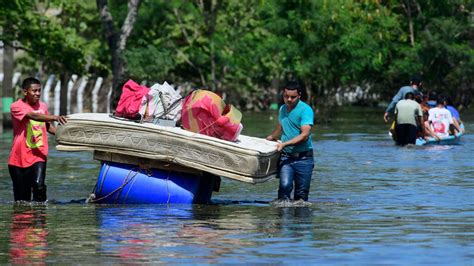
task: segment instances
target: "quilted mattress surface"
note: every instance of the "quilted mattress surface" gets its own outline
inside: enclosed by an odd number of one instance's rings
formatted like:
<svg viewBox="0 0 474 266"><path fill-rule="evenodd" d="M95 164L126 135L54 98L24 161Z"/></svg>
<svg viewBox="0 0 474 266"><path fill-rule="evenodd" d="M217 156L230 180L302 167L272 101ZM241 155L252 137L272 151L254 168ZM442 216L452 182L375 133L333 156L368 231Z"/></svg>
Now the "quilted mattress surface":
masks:
<svg viewBox="0 0 474 266"><path fill-rule="evenodd" d="M58 146L58 150L71 151L90 150L127 155L141 158L152 159L212 173L220 176L251 183L264 182L276 174L279 154L276 149L276 143L262 139L243 135L235 142L231 142L184 130L178 127L168 127L146 123L140 123L115 119L104 113L81 113L68 115L68 123L57 128L56 139Z"/></svg>

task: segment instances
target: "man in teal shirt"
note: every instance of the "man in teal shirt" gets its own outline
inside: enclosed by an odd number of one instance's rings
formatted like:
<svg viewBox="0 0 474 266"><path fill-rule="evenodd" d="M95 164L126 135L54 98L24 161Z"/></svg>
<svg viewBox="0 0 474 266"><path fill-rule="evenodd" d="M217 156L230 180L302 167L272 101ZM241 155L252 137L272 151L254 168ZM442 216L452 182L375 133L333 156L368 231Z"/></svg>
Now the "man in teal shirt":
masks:
<svg viewBox="0 0 474 266"><path fill-rule="evenodd" d="M280 181L278 195L278 200L291 200L291 193L293 189L293 182L295 187L294 198L295 201L301 200L307 201L310 187L312 172L314 165L312 142L310 131L314 123L314 113L311 107L301 100L301 89L298 83L294 82L290 82L283 88L283 99L285 104L280 107L279 114L279 121L272 133L265 139L276 141L281 137L281 142L277 143L277 148L281 153L279 164L279 175Z"/></svg>

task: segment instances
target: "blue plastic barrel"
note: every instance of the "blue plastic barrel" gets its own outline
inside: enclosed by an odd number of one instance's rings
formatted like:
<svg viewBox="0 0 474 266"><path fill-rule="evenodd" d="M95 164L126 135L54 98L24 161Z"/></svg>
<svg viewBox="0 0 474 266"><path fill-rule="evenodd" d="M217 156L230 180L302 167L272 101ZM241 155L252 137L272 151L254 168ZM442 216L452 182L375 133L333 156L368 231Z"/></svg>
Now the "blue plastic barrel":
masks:
<svg viewBox="0 0 474 266"><path fill-rule="evenodd" d="M172 204L176 203L187 204L195 203L202 204L209 203L211 198L213 189L216 184L216 180L220 182L220 178L210 175L201 176L178 172L155 169L142 169L135 165L110 162L104 161L94 190L95 198L91 201L96 203L119 204Z"/></svg>

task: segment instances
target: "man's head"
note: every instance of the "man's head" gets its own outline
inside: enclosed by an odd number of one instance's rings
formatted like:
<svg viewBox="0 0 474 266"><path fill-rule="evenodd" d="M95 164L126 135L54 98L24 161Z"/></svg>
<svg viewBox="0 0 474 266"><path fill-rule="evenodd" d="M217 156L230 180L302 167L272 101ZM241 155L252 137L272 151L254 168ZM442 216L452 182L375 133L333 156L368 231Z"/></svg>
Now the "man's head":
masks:
<svg viewBox="0 0 474 266"><path fill-rule="evenodd" d="M405 99L408 99L413 100L414 98L414 93L410 92L409 92L405 94Z"/></svg>
<svg viewBox="0 0 474 266"><path fill-rule="evenodd" d="M450 96L446 96L448 97L445 97L445 105L448 106L448 105L452 106L454 105L451 97Z"/></svg>
<svg viewBox="0 0 474 266"><path fill-rule="evenodd" d="M41 94L41 83L38 79L30 77L25 79L22 84L22 88L25 101L26 101L31 105L33 105L39 102Z"/></svg>
<svg viewBox="0 0 474 266"><path fill-rule="evenodd" d="M412 86L421 87L422 85L422 77L418 75L415 75L410 78L410 85Z"/></svg>
<svg viewBox="0 0 474 266"><path fill-rule="evenodd" d="M418 102L419 103L421 103L423 100L423 93L420 91L418 90L414 92L414 100Z"/></svg>
<svg viewBox="0 0 474 266"><path fill-rule="evenodd" d="M298 83L293 81L292 82L288 82L284 88L283 89L283 99L285 103L288 107L293 108L298 102L301 97L301 89Z"/></svg>
<svg viewBox="0 0 474 266"><path fill-rule="evenodd" d="M437 105L441 107L441 106L444 107L446 103L446 97L442 95L439 95L436 102L437 102Z"/></svg>

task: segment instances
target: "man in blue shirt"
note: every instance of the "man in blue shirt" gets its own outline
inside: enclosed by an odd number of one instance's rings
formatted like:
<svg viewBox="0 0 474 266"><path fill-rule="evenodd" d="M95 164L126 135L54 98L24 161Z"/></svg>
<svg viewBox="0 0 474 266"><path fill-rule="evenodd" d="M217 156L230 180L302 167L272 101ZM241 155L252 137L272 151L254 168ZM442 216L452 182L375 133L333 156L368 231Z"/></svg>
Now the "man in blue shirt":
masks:
<svg viewBox="0 0 474 266"><path fill-rule="evenodd" d="M386 109L386 110L384 114L384 122L388 122L389 118L389 114L393 112L397 103L401 100L405 99L406 94L408 93L412 93L416 95L419 89L421 88L422 84L422 80L420 76L416 76L411 77L409 86L404 86L399 89L398 93L394 96L392 100Z"/></svg>
<svg viewBox="0 0 474 266"><path fill-rule="evenodd" d="M314 123L314 113L311 107L301 100L301 89L298 83L294 82L290 82L283 88L283 97L284 103L279 110L279 121L272 133L265 139L277 142L281 136L281 141L277 144L277 148L281 153L279 164L279 175L280 181L278 195L278 200L291 200L291 193L293 189L293 182L295 186L294 201L301 200L308 201L308 197L312 173L314 166L312 142L310 131Z"/></svg>

